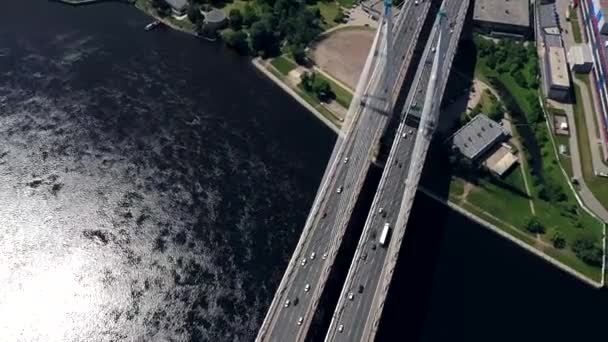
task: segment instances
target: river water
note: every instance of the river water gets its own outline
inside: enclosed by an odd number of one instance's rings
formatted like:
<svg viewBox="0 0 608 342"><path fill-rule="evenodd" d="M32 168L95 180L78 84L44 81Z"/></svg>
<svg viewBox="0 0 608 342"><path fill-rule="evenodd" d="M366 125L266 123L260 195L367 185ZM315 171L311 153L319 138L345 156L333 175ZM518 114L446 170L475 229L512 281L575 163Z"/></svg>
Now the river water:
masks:
<svg viewBox="0 0 608 342"><path fill-rule="evenodd" d="M219 47L170 30L142 31L150 19L127 5L110 3L74 8L47 1L6 1L0 14L0 341L252 341L300 233L335 140L331 132L251 67L250 62ZM605 338L602 326L608 316L608 298L605 292L593 290L424 197L418 197L397 282L398 290L387 309L384 340L461 341L587 341Z"/></svg>

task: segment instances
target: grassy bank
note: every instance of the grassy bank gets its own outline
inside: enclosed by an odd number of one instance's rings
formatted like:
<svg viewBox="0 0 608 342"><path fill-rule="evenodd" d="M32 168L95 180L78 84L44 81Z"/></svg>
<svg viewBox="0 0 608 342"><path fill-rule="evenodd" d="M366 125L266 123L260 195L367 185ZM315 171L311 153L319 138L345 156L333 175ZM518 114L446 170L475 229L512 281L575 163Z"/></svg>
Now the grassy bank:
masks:
<svg viewBox="0 0 608 342"><path fill-rule="evenodd" d="M571 9L570 11L570 15L569 20L571 24L573 40L577 43L582 43L582 38L581 31L578 19L578 10L577 8L575 9Z"/></svg>
<svg viewBox="0 0 608 342"><path fill-rule="evenodd" d="M556 155L557 144L568 145L568 138L556 136L548 129L538 99L537 62L534 48L510 43L488 48L488 40L480 42L486 46L482 54L478 46L476 52L475 76L493 86L500 96L502 104L512 116L513 136L523 144L522 152L525 157L520 166L502 180L481 170L470 170L463 172L461 167L455 169L450 188L450 199L454 202L528 244L588 276L599 281L601 277L601 268L583 261L574 251L583 238L592 239L595 247L601 243L603 226L578 205L576 198L569 185L569 179L561 172L560 164L570 176L573 168L568 157ZM480 107L484 112L493 104L482 96ZM530 228L533 216L542 228L540 233ZM524 177L530 189L529 195L524 184ZM589 148L588 144L580 144ZM476 44L480 43L477 36Z"/></svg>
<svg viewBox="0 0 608 342"><path fill-rule="evenodd" d="M174 18L171 15L163 17L162 18L152 6L149 0L135 0L135 6L149 15L157 19L174 28L188 33L195 34L196 27L187 17L182 20L178 20Z"/></svg>

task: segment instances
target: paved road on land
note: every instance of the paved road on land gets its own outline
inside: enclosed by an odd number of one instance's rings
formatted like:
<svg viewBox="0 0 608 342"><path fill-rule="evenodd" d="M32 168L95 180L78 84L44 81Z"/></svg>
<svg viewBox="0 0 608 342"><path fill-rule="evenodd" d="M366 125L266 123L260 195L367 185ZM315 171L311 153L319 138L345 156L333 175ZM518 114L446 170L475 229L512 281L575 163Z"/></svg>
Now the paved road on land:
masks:
<svg viewBox="0 0 608 342"><path fill-rule="evenodd" d="M398 130L377 192L345 284L343 289L325 341L369 341L374 339L390 279L399 248L401 244L427 150L437 119L436 115L430 118L423 118L419 128L409 126L410 120L403 120ZM468 6L468 0L446 1L444 10L447 15L447 21L457 23L452 34L449 29L444 29L442 43L445 47L437 58L442 61L439 71L443 76L438 83L431 85L436 105L439 105L454 54L457 47L461 29ZM433 29L406 100L403 117L414 114L413 112L422 110L431 77L431 71L440 30L438 22ZM389 224L393 231L389 249L379 245L378 238L385 223Z"/></svg>
<svg viewBox="0 0 608 342"><path fill-rule="evenodd" d="M365 103L355 114L343 141L335 147L327 170L305 226L304 230L257 338L258 341L301 341L305 339L320 298L343 237L344 233L373 157L374 152L388 118L387 114L392 105L388 103L386 93L399 92L403 72L407 69L419 33L429 7L429 2L416 6L409 2L404 5L399 21L395 25L395 39L394 54L399 58L392 73L385 73L386 53L381 47L377 55L377 63L372 72L364 99ZM385 84L389 84L390 92L385 92ZM385 76L390 79L385 82Z"/></svg>

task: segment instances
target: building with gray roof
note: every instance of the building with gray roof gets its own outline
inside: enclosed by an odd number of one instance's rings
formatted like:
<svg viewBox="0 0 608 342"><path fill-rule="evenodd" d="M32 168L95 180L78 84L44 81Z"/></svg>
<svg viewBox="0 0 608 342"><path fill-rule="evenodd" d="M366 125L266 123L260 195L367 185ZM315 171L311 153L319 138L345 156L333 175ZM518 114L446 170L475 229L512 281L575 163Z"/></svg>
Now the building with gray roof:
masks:
<svg viewBox="0 0 608 342"><path fill-rule="evenodd" d="M563 46L561 32L558 21L555 3L537 5L535 9L537 16L536 24L537 32L537 41L542 49L539 55L541 64L541 72L543 89L547 97L559 101L567 101L570 97L571 92L568 65L566 57L566 52Z"/></svg>
<svg viewBox="0 0 608 342"><path fill-rule="evenodd" d="M221 10L215 8L207 12L204 13L205 21L204 21L207 28L211 30L217 30L223 28L227 22L227 17L225 13Z"/></svg>
<svg viewBox="0 0 608 342"><path fill-rule="evenodd" d="M531 19L530 15L529 0L475 0L473 19L477 28L486 33L495 36L516 36L523 37L528 35L530 31L530 26Z"/></svg>
<svg viewBox="0 0 608 342"><path fill-rule="evenodd" d="M490 119L485 114L478 114L469 122L458 130L452 137L453 147L459 150L462 155L471 160L475 161L479 159L482 155L493 147L500 143L507 137L507 133L503 127L498 123Z"/></svg>
<svg viewBox="0 0 608 342"><path fill-rule="evenodd" d="M183 16L186 14L187 10L188 4L187 0L165 0L166 3L171 7L173 15L176 16Z"/></svg>
<svg viewBox="0 0 608 342"><path fill-rule="evenodd" d="M593 61L592 57L591 52L588 45L584 44L576 44L571 47L568 53L568 60L572 71L579 73L589 73L593 65Z"/></svg>

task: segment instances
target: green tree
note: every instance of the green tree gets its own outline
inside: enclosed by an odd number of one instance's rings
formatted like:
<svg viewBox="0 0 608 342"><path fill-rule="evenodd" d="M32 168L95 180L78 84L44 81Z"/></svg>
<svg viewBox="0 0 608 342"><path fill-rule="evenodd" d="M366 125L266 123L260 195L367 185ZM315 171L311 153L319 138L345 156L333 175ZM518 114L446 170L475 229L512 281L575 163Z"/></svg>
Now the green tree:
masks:
<svg viewBox="0 0 608 342"><path fill-rule="evenodd" d="M601 247L596 243L596 239L590 234L580 234L575 240L572 245L573 250L579 259L580 259L586 263L595 266L601 266L603 257L603 252Z"/></svg>
<svg viewBox="0 0 608 342"><path fill-rule="evenodd" d="M227 45L234 49L238 54L244 55L249 52L249 48L247 40L247 34L240 30L235 31L233 30L226 30L223 34L223 38Z"/></svg>
<svg viewBox="0 0 608 342"><path fill-rule="evenodd" d="M537 216L530 216L527 220L525 224L525 229L532 233L536 234L537 233L541 234L545 232L545 230L544 226L540 223L536 217Z"/></svg>
<svg viewBox="0 0 608 342"><path fill-rule="evenodd" d="M565 248L566 244L566 242L565 238L561 232L560 230L556 229L552 231L552 233L550 239L552 243L555 248L561 249Z"/></svg>
<svg viewBox="0 0 608 342"><path fill-rule="evenodd" d="M300 77L302 86L305 91L310 92L312 91L312 83L314 79L314 74L312 75L308 72L303 72Z"/></svg>
<svg viewBox="0 0 608 342"><path fill-rule="evenodd" d="M236 31L240 30L243 24L243 17L239 9L234 8L230 10L229 15L229 19L230 27Z"/></svg>
<svg viewBox="0 0 608 342"><path fill-rule="evenodd" d="M335 95L332 90L331 87L327 81L323 79L319 78L316 78L313 84L313 91L316 95L318 99L324 102L327 102L335 97Z"/></svg>
<svg viewBox="0 0 608 342"><path fill-rule="evenodd" d="M189 20L193 23L195 23L195 24L204 19L202 14L201 14L199 6L194 5L190 5L188 9L187 15Z"/></svg>
<svg viewBox="0 0 608 342"><path fill-rule="evenodd" d="M256 13L254 8L253 8L248 2L244 8L242 16L242 24L250 28L253 24L259 20L259 18Z"/></svg>
<svg viewBox="0 0 608 342"><path fill-rule="evenodd" d="M305 52L305 48L301 45L297 45L299 46L292 46L291 48L291 52L293 57L297 64L301 65L305 65L307 62L306 54Z"/></svg>
<svg viewBox="0 0 608 342"><path fill-rule="evenodd" d="M264 57L268 56L272 49L273 43L273 35L268 26L262 21L258 21L253 23L249 31L250 35L251 46L252 50L257 52Z"/></svg>
<svg viewBox="0 0 608 342"><path fill-rule="evenodd" d="M345 17L344 13L340 10L336 15L333 20L333 21L337 23L341 23L344 22L345 18Z"/></svg>
<svg viewBox="0 0 608 342"><path fill-rule="evenodd" d="M160 17L165 17L171 14L171 9L168 3L167 3L163 0L152 0L151 2L152 6Z"/></svg>
<svg viewBox="0 0 608 342"><path fill-rule="evenodd" d="M524 76L521 70L522 69L516 69L513 73L512 75L518 85L523 88L527 88L528 86L527 80Z"/></svg>
<svg viewBox="0 0 608 342"><path fill-rule="evenodd" d="M491 53L492 54L488 54L486 62L487 66L491 69L495 69L497 64L497 59L496 55Z"/></svg>

